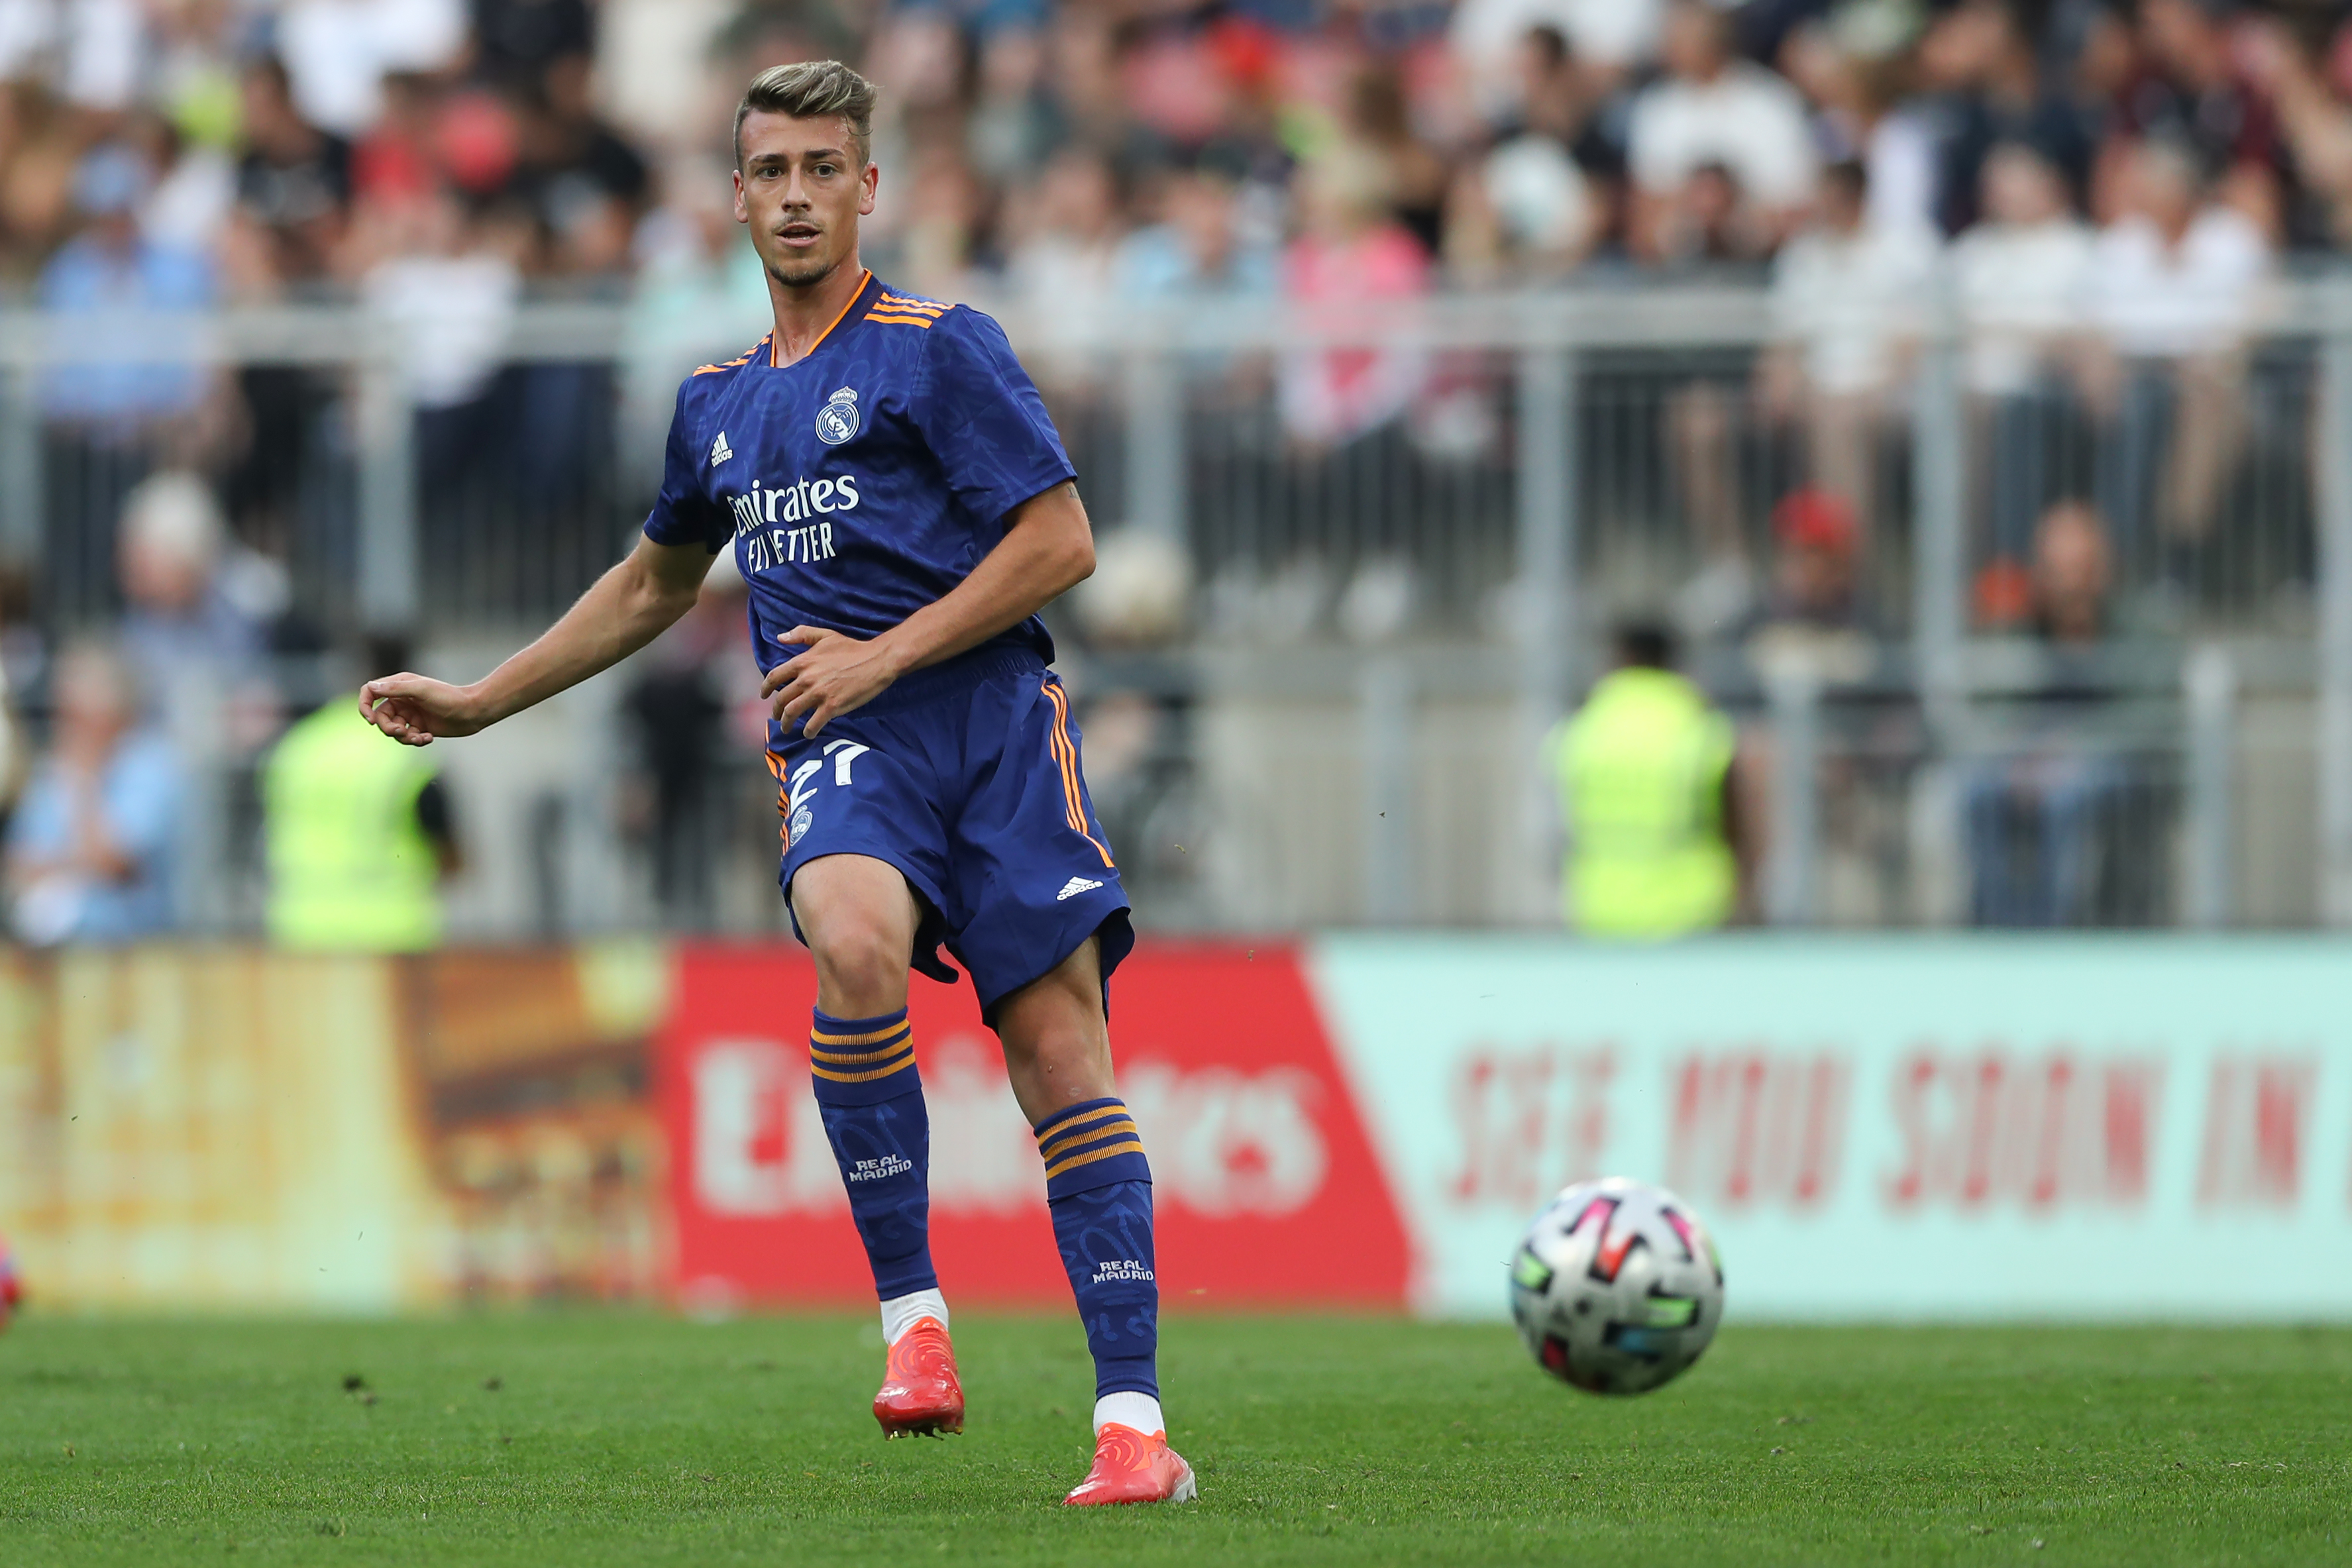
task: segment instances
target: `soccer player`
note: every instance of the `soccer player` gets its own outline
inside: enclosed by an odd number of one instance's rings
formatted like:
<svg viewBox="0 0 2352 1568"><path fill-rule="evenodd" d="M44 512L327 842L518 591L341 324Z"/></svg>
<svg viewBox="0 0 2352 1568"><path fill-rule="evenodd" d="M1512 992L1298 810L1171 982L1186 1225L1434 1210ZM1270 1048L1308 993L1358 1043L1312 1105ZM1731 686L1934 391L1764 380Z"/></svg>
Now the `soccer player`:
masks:
<svg viewBox="0 0 2352 1568"><path fill-rule="evenodd" d="M637 545L541 637L474 685L456 686L406 673L369 682L360 702L378 727L410 745L474 733L619 662L690 607L717 550L731 543L751 591L751 631L771 709L768 763L778 783L784 846L780 878L796 932L814 954L820 988L810 1040L814 1088L879 1293L888 1363L874 1411L887 1435L961 1431L964 1412L944 1303L928 1251L928 1122L906 1011L909 967L952 982L941 946L969 971L1042 1153L1052 1221L1097 1368L1096 1458L1070 1504L1190 1500L1193 1472L1168 1446L1158 1396L1152 1194L1147 1157L1114 1082L1106 1018L1108 978L1133 942L1118 873L1081 778L1077 735L1038 610L1092 571L1092 537L1068 459L1034 385L987 315L892 291L859 264L859 217L873 212L878 172L869 155L874 87L843 64L779 66L755 78L736 113L735 210L767 272L774 329L739 359L698 370L680 388L659 494Z"/></svg>

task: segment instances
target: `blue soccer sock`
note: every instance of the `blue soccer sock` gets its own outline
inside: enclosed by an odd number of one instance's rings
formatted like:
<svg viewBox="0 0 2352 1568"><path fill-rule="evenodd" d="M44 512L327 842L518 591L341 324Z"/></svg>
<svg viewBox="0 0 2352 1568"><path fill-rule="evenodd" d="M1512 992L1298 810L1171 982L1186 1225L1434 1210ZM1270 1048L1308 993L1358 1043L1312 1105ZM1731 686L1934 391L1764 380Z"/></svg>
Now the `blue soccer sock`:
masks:
<svg viewBox="0 0 2352 1568"><path fill-rule="evenodd" d="M904 1009L886 1016L841 1020L816 1010L811 1039L812 1083L824 1124L846 1190L853 1218L868 1256L879 1299L887 1301L938 1287L928 1243L928 1116Z"/></svg>
<svg viewBox="0 0 2352 1568"><path fill-rule="evenodd" d="M1156 1400L1157 1292L1151 1177L1142 1145L1123 1101L1111 1096L1075 1104L1035 1124L1034 1131L1046 1167L1048 1201L1057 1241L1096 1366L1097 1396L1136 1393Z"/></svg>

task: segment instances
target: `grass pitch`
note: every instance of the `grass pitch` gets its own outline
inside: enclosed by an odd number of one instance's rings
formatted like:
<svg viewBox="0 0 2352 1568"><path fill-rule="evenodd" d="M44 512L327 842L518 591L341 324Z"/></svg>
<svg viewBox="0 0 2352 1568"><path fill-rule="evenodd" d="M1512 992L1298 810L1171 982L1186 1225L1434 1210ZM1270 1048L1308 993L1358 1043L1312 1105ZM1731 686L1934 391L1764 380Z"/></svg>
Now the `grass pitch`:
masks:
<svg viewBox="0 0 2352 1568"><path fill-rule="evenodd" d="M1503 1328L1425 1326L1380 1319L1178 1317L1163 1332L1173 1440L1199 1469L1202 1500L1188 1509L1067 1511L1057 1500L1085 1469L1090 1375L1075 1323L1056 1319L959 1317L971 1429L958 1440L881 1442L866 1411L881 1357L871 1319L789 1317L705 1325L646 1315L548 1314L387 1322L24 1322L0 1340L0 1562L615 1564L771 1563L1179 1564L1423 1563L2150 1563L2352 1562L2352 1330L1731 1329L1681 1383L1642 1399L1606 1402L1549 1383Z"/></svg>

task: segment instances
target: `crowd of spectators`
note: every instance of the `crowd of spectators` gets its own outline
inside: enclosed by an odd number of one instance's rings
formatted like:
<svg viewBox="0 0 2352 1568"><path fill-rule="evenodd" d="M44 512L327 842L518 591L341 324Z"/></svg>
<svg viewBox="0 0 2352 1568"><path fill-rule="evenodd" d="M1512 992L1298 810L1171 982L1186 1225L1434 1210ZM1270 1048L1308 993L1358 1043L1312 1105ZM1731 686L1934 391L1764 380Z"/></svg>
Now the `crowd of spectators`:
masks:
<svg viewBox="0 0 2352 1568"><path fill-rule="evenodd" d="M2327 249L2352 234L2352 39L2323 0L2259 7L2231 0L1486 0L1417 5L1270 0L1207 5L1164 0L0 0L0 273L62 307L148 290L173 301L414 288L377 276L404 259L474 256L539 289L606 290L724 249L728 110L751 71L783 57L836 55L862 65L885 89L877 147L886 171L872 249L895 277L930 291L1150 298L1186 292L1458 287L1768 265L1778 254L1816 273L1855 225L1840 213L1849 198L1893 270L1979 228L2074 218L2150 266L2226 266L2211 250ZM2196 335L2153 306L2116 323L2137 344ZM2133 152L2166 148L2179 191L2149 192Z"/></svg>
<svg viewBox="0 0 2352 1568"><path fill-rule="evenodd" d="M1772 277L1790 346L1756 389L1769 414L1803 418L1810 478L1845 497L1866 539L1879 526L1872 454L1927 284L1948 278L1976 329L1969 383L1998 421L2031 419L2063 369L2072 395L2115 421L2125 458L2101 500L2116 527L2177 544L2203 535L2235 449L2230 355L2281 256L2352 239L2352 28L2318 0L1477 0L1412 5L1365 0L0 0L0 276L68 320L110 308L356 298L402 325L412 398L426 412L474 409L497 370L498 324L527 293L635 299L646 331L718 292L757 312L761 283L727 212L730 109L751 70L783 58L835 56L858 63L884 87L876 150L885 170L867 259L902 287L1055 311L1205 296L1383 302L1439 290ZM239 532L282 532L286 481L309 444L300 375L248 371L231 397L205 375L142 366L123 351L52 375L42 393L52 423L100 448L161 434L181 458L227 475ZM1410 355L1305 360L1279 388L1285 429L1307 442L1340 444L1396 418L1431 373ZM1994 531L2015 570L2047 490L2025 440L1998 443ZM1697 478L1683 509L1710 565L1737 567L1727 497ZM459 430L425 432L426 466L466 467Z"/></svg>
<svg viewBox="0 0 2352 1568"><path fill-rule="evenodd" d="M513 483L549 495L590 455L577 371L535 369L505 423L487 423L505 316L531 295L629 302L647 340L722 297L762 315L762 282L728 209L730 111L752 71L787 58L848 58L883 87L875 150L884 172L866 259L901 287L1042 311L1221 298L1384 303L1444 291L1726 279L1769 282L1782 340L1730 396L1800 434L1801 479L1758 506L1736 490L1721 382L1675 391L1663 415L1676 506L1727 632L1814 623L1866 641L1870 611L1856 585L1891 526L1878 474L1905 413L1900 390L1925 302L1947 287L1970 329L1962 367L1986 502L1979 621L2036 630L2053 500L2080 499L2110 553L2187 551L2211 535L2244 434L2243 347L2264 283L2293 257L2352 245L2352 19L2328 0L0 0L0 287L47 311L80 356L37 388L53 466L119 476L96 500L131 646L143 667L239 667L262 654L287 604L284 568L306 452L330 442L319 371L268 364L223 371L142 364L135 340L89 353L123 308L349 299L400 324L428 501L481 467L486 430L516 454ZM1372 350L1295 356L1274 383L1283 432L1329 449L1393 423L1444 371L1423 355ZM2038 432L2062 409L2101 422L2101 470L2071 498ZM93 661L76 679L99 734L109 681ZM1750 567L1749 517L1769 517L1768 561Z"/></svg>

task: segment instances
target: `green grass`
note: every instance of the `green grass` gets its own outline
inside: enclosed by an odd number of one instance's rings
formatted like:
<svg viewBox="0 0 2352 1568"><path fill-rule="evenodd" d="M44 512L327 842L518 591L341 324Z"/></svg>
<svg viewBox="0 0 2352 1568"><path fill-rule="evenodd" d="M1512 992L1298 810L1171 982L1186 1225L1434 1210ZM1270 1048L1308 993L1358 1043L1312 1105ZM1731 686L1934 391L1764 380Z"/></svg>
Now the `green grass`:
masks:
<svg viewBox="0 0 2352 1568"><path fill-rule="evenodd" d="M1180 1317L1166 1326L1163 1363L1175 1441L1199 1469L1202 1500L1192 1509L1066 1511L1057 1499L1084 1469L1090 1377L1073 1323L968 1315L957 1324L972 1425L961 1439L882 1443L866 1410L880 1360L870 1319L778 1317L707 1325L648 1316L563 1313L385 1322L24 1322L0 1340L0 1563L2341 1563L2352 1560L2352 1332L2342 1330L1732 1329L1683 1382L1643 1399L1608 1402L1549 1383L1502 1328L1427 1326L1379 1319Z"/></svg>

